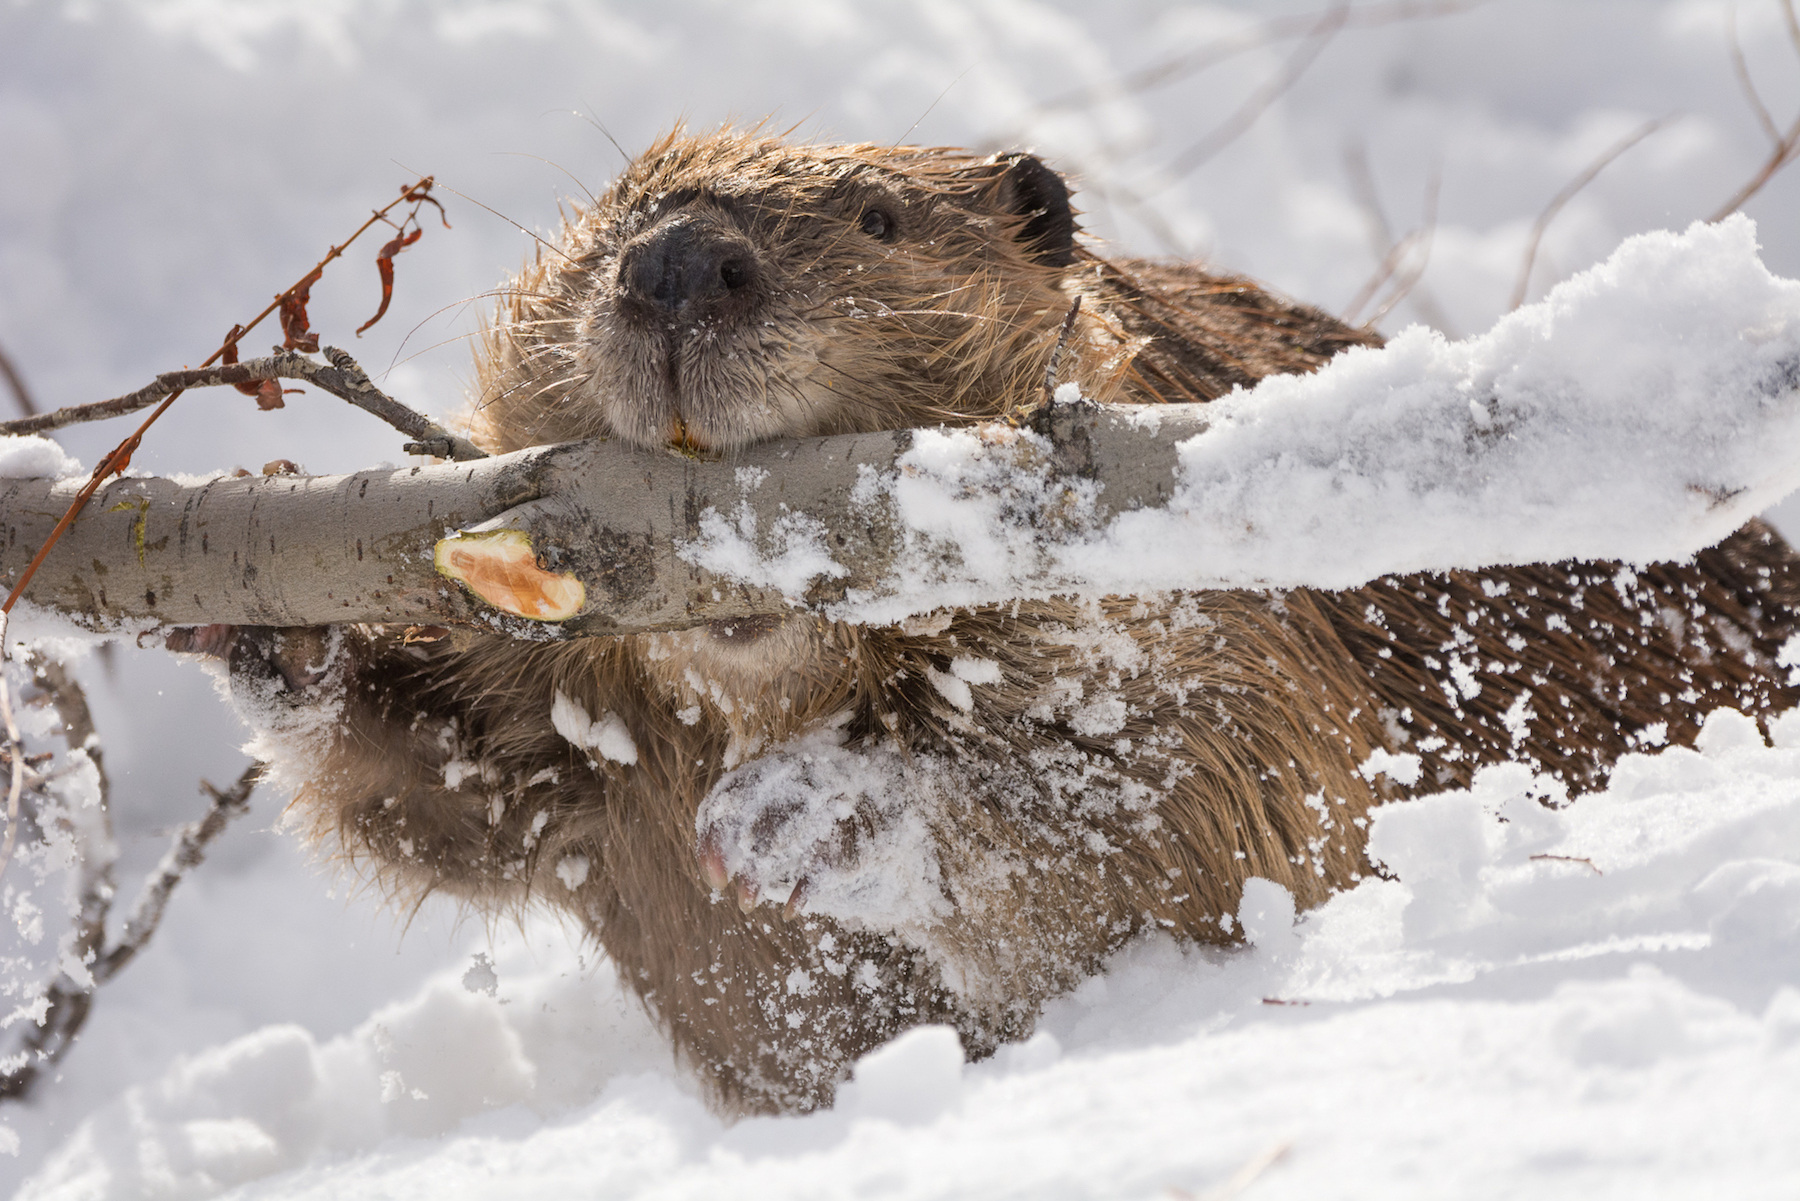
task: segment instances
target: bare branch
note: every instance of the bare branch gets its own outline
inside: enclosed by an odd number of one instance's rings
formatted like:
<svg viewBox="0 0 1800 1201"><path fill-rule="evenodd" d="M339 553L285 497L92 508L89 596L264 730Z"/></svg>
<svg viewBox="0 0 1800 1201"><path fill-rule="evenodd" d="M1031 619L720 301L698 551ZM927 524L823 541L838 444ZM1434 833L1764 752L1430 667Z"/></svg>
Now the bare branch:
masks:
<svg viewBox="0 0 1800 1201"><path fill-rule="evenodd" d="M1127 93L1145 91L1186 78L1239 55L1277 41L1306 36L1314 31L1335 9L1272 18L1253 31L1204 44L1128 74L1120 82L1119 89ZM1352 8L1343 19L1344 28L1371 28L1404 21L1430 19L1467 12L1483 4L1488 0L1399 0L1393 3L1366 4ZM1039 113L1081 108L1106 100L1108 92L1095 88L1087 88L1054 97L1038 106Z"/></svg>
<svg viewBox="0 0 1800 1201"><path fill-rule="evenodd" d="M1223 122L1173 160L1169 168L1170 175L1177 179L1188 175L1250 129L1265 111L1301 77L1345 24L1351 10L1349 0L1342 0L1321 17L1275 75L1268 80Z"/></svg>
<svg viewBox="0 0 1800 1201"><path fill-rule="evenodd" d="M0 723L7 738L8 784L4 836L0 843L0 878L10 863L17 836L19 808L23 788L25 768L25 752L13 710L10 682L5 676L7 615L0 611Z"/></svg>
<svg viewBox="0 0 1800 1201"><path fill-rule="evenodd" d="M98 631L190 625L310 626L355 623L458 625L535 640L692 628L711 621L803 611L861 621L898 620L920 605L978 605L1092 589L1349 586L1389 572L1419 570L1419 544L1395 533L1394 515L1369 496L1371 541L1346 574L1321 578L1310 554L1284 553L1279 560L1185 557L1171 575L1093 574L1090 557L1124 528L1157 528L1160 517L1114 522L1139 510L1160 510L1192 545L1235 546L1246 534L1229 509L1169 505L1179 497L1279 468L1262 443L1210 438L1216 405L1101 406L1086 402L1034 408L1023 426L995 421L952 435L957 451L946 458L943 431L903 430L770 441L715 459L595 440L532 448L477 461L319 477L292 475L214 479L194 486L148 477L113 480L24 592L34 606ZM1596 498L1580 523L1525 518L1509 555L1549 560L1592 555L1607 522L1624 522L1646 557L1678 557L1703 548L1768 499L1780 476L1739 477L1732 468L1692 482L1719 501L1701 520L1641 532L1639 505ZM1468 437L1458 464L1417 480L1419 519L1437 531L1436 505L1462 503L1451 481L1482 479L1486 495L1507 493L1495 480L1522 471L1521 439L1571 437L1564 408L1553 429L1510 418L1506 438ZM0 583L14 574L77 481L0 480ZM1581 434L1592 454L1614 462L1640 445L1640 431L1605 408ZM1444 547L1432 566L1478 568L1494 562ZM1470 421L1468 399L1456 392L1445 419ZM1358 529L1349 500L1334 507L1334 521ZM1394 478L1406 478L1410 460L1395 446ZM1519 506L1548 504L1520 484ZM1341 562L1346 543L1318 548ZM979 545L960 540L979 526Z"/></svg>
<svg viewBox="0 0 1800 1201"><path fill-rule="evenodd" d="M1357 316L1394 274L1401 262L1405 260L1418 240L1420 231L1414 230L1400 240L1389 245L1370 277L1346 305L1343 310L1343 319L1350 324L1357 324ZM1376 317L1362 324L1366 327L1374 324Z"/></svg>
<svg viewBox="0 0 1800 1201"><path fill-rule="evenodd" d="M1423 242L1424 252L1414 270L1410 270L1365 326L1371 327L1409 295L1413 295L1415 307L1431 326L1450 334L1451 324L1436 300L1419 286L1434 242L1441 174L1436 168L1428 179L1423 200L1421 226L1396 243L1376 188L1365 147L1359 140L1348 143L1343 156L1352 191L1365 217L1372 251L1378 262L1375 271L1342 312L1345 320L1354 324L1357 313L1376 296L1417 244Z"/></svg>
<svg viewBox="0 0 1800 1201"><path fill-rule="evenodd" d="M258 761L247 767L230 787L222 791L208 781L201 780L201 789L212 798L212 808L199 820L181 828L159 867L147 880L123 926L119 942L98 959L93 970L96 983L108 982L146 945L158 927L171 895L186 874L201 863L207 848L233 820L248 811L249 797L261 779L266 766Z"/></svg>
<svg viewBox="0 0 1800 1201"><path fill-rule="evenodd" d="M112 897L116 852L111 839L109 783L85 692L62 663L42 658L35 663L35 679L61 720L66 747L84 752L98 774L99 812L88 820L93 824L76 829L79 853L78 905L68 955L76 962L94 966L104 951L106 921ZM46 1008L40 1023L28 1029L21 1043L22 1063L0 1077L0 1099L26 1097L44 1067L55 1063L65 1054L90 1012L94 979L79 983L58 969L42 994Z"/></svg>
<svg viewBox="0 0 1800 1201"><path fill-rule="evenodd" d="M323 270L374 224L387 220L386 214L399 205L410 203L414 217L422 204L431 203L442 213L442 205L430 195L433 178L428 175L402 188L399 196L365 220L344 243L330 247L325 256L308 273L278 295L246 325L234 325L216 350L203 362L202 367L235 359L241 339L270 315L279 311L287 348L316 349L317 338L308 327L306 309L311 286L321 278ZM62 517L45 536L29 565L18 575L0 610L10 613L39 567L66 531L79 519L88 501L104 482L124 473L148 431L182 393L179 389L166 394L139 426L101 459L87 482L70 497ZM392 275L383 268L384 287ZM392 258L385 248L378 261Z"/></svg>
<svg viewBox="0 0 1800 1201"><path fill-rule="evenodd" d="M155 932L173 892L185 875L201 863L206 849L234 818L247 811L249 796L260 779L264 766L257 762L245 770L231 788L222 792L203 779L201 786L214 800L206 816L181 828L157 870L146 881L117 943L108 949L104 944L113 862L111 848L84 847L82 901L72 956L89 967L89 980L77 982L60 970L42 995L47 1005L41 1022L27 1030L15 1066L0 1077L0 1099L25 1099L46 1067L54 1066L68 1053L91 1012L96 990L119 973L143 948ZM86 715L85 698L65 675L46 685L60 712L65 712L59 693L77 699L81 714ZM92 739L77 740L79 725L67 725L71 746L90 743ZM54 672L64 672L60 665L48 665Z"/></svg>
<svg viewBox="0 0 1800 1201"><path fill-rule="evenodd" d="M1727 44L1735 75L1762 128L1772 143L1779 145L1783 142L1783 135L1761 97L1752 78L1738 37L1735 0L1726 8Z"/></svg>
<svg viewBox="0 0 1800 1201"><path fill-rule="evenodd" d="M1541 241L1548 227L1564 206L1589 184L1611 163L1665 124L1668 117L1648 121L1610 147L1554 196L1533 224L1517 281L1508 308L1510 312L1524 303Z"/></svg>
<svg viewBox="0 0 1800 1201"><path fill-rule="evenodd" d="M1434 170L1426 185L1421 226L1408 234L1409 252L1412 245L1420 248L1416 260L1398 280L1384 301L1378 306L1365 323L1367 327L1375 326L1415 289L1429 264L1437 221L1437 204L1441 180L1438 171Z"/></svg>
<svg viewBox="0 0 1800 1201"><path fill-rule="evenodd" d="M30 416L38 412L35 402L21 375L4 349L0 347L0 377L4 377L14 397L16 403L26 416Z"/></svg>
<svg viewBox="0 0 1800 1201"><path fill-rule="evenodd" d="M1800 114L1785 132L1776 130L1772 119L1749 80L1747 67L1743 62L1735 31L1735 8L1728 12L1732 22L1730 41L1734 64L1756 110L1759 120L1774 143L1771 153L1759 168L1708 220L1719 221L1737 211L1788 165L1800 157ZM1794 0L1780 0L1784 19L1792 46L1800 54L1800 14L1796 13Z"/></svg>
<svg viewBox="0 0 1800 1201"><path fill-rule="evenodd" d="M324 347L323 352L331 362L322 363L296 352L279 350L267 358L164 373L140 390L111 400L62 408L50 413L0 423L0 435L37 433L67 425L112 417L146 408L173 394L191 388L235 385L266 380L287 379L304 381L360 407L416 441L405 448L409 453L429 454L464 461L486 457L481 449L378 390L352 356L336 347Z"/></svg>
<svg viewBox="0 0 1800 1201"><path fill-rule="evenodd" d="M1778 144L1755 174L1717 210L1708 217L1708 221L1720 221L1738 210L1761 190L1772 179L1800 155L1800 116L1793 122Z"/></svg>

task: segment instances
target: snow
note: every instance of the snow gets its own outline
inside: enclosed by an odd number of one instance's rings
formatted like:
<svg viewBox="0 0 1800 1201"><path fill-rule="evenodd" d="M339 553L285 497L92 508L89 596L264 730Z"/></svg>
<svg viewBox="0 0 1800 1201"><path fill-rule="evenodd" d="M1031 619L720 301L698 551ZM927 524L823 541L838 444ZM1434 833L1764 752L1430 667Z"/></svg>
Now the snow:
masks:
<svg viewBox="0 0 1800 1201"><path fill-rule="evenodd" d="M175 896L155 943L100 994L84 1038L30 1106L0 1108L1 1183L24 1197L698 1196L1180 1197L1245 1185L1248 1197L1791 1196L1800 1095L1799 717L1777 726L1771 748L1729 714L1709 721L1702 751L1651 748L1624 761L1608 789L1552 812L1522 799L1555 791L1512 770L1486 774L1469 790L1379 812L1372 832L1395 879L1369 879L1290 925L1278 890L1253 887L1239 917L1255 945L1229 954L1146 940L1048 1011L1034 1036L979 1064L956 1063L943 1031L917 1030L867 1059L831 1113L726 1124L706 1112L645 1017L560 925L464 923L442 902L402 916L273 829L286 798L268 788ZM1335 311L1351 302L1381 258L1345 160L1362 154L1395 239L1419 224L1430 181L1441 180L1429 266L1383 329L1430 321L1401 344L1440 384L1437 435L1477 422L1452 387L1483 364L1468 332L1493 328L1490 364L1532 350L1542 384L1558 364L1684 396L1682 335L1753 362L1739 303L1781 295L1740 253L1748 231L1684 281L1732 299L1716 314L1673 293L1635 298L1665 320L1618 363L1558 360L1599 342L1564 337L1591 297L1576 291L1500 322L1532 218L1594 156L1650 116L1677 115L1572 200L1547 233L1529 298L1612 254L1629 235L1682 228L1711 212L1768 153L1731 70L1718 0L1509 0L1436 20L1344 30L1245 136L1187 176L1170 166L1278 71L1294 42L1254 47L1145 91L1126 86L1131 72L1311 5L1018 0L631 5L590 0L23 1L0 10L0 341L47 407L115 396L206 353L416 168L534 230L554 228L556 195L600 187L619 161L588 116L633 151L676 118L803 121L799 135L1035 149L1074 174L1086 226L1126 252L1208 257ZM234 778L242 735L202 674L125 643L82 661L112 779L123 900L203 802L193 782ZM442 413L458 403L472 315L532 242L502 218L446 192L452 220L399 258L393 311L355 349L392 393ZM133 469L200 475L286 456L316 471L356 470L400 454L392 431L313 393L266 414L226 389L185 396L138 452ZM41 935L1 945L5 1010L27 1003L67 924L64 872L14 860L5 912ZM1800 101L1779 7L1745 0L1736 18L1752 74L1778 121ZM1748 205L1772 276L1800 279L1800 173L1789 172ZM372 241L329 270L314 292L314 325L341 336L373 312ZM1656 518L1616 527L1616 554L1706 521L1703 502L1662 493ZM1754 470L1706 440L1672 444L1703 489ZM1194 477L1213 503L1251 504L1269 480ZM114 422L58 438L90 464L125 432ZM1445 550L1425 513L1420 539L1393 551L1421 557ZM1695 235L1670 232L1638 246L1653 255ZM790 568L816 571L800 526ZM1263 435L1248 419L1231 428L1241 452ZM557 876L574 888L591 866L569 859ZM78 472L40 448L41 471ZM976 664L946 678L982 688Z"/></svg>
<svg viewBox="0 0 1800 1201"><path fill-rule="evenodd" d="M59 444L45 437L34 435L0 436L0 478L8 479L41 478L64 478L81 474L83 470L80 463L66 454Z"/></svg>
<svg viewBox="0 0 1800 1201"><path fill-rule="evenodd" d="M836 729L826 729L794 741L726 773L701 803L696 818L697 836L718 850L729 876L755 882L761 895L784 901L805 880L805 911L830 916L850 929L885 929L936 956L929 930L947 909L933 827L945 824L939 814L954 795L955 777L929 756L910 756L889 745L873 752L840 746ZM860 839L852 851L838 845L848 818L880 834ZM961 680L945 676L950 683L969 689Z"/></svg>
<svg viewBox="0 0 1800 1201"><path fill-rule="evenodd" d="M1800 998L1791 949L1800 934L1800 714L1788 719L1770 748L1741 714L1711 716L1703 748L1626 756L1608 788L1553 811L1537 802L1547 787L1518 764L1487 768L1470 788L1376 810L1371 845L1395 879L1369 878L1299 920L1280 886L1253 880L1238 916L1252 947L1238 952L1198 951L1155 937L1121 954L1101 976L1049 1007L1037 1034L984 1063L964 1064L952 1031L917 1028L865 1058L833 1112L728 1124L707 1113L605 969L581 972L566 945L523 971L524 935L503 938L496 996L455 983L456 968L334 1041L273 1025L201 1053L100 1110L49 1161L20 1198L99 1196L209 1197L254 1179L253 1197L655 1196L1152 1197L1211 1189L1277 1146L1260 1186L1269 1196L1778 1196L1800 1169L1791 1121L1800 1097Z"/></svg>
<svg viewBox="0 0 1800 1201"><path fill-rule="evenodd" d="M772 555L758 545L757 516L748 503L741 503L733 519L728 520L710 505L700 516L698 538L676 549L679 558L706 570L757 585L774 588L790 601L801 601L809 584L818 577L839 578L847 572L832 558L826 545L827 527L817 518L807 513L785 512L774 524L768 539L775 546ZM761 479L742 468L736 473L741 490L749 491L760 485Z"/></svg>
<svg viewBox="0 0 1800 1201"><path fill-rule="evenodd" d="M890 586L853 592L829 612L844 620L887 622L950 604L998 603L1019 596L1126 593L1204 586L1352 587L1386 574L1605 557L1640 564L1688 558L1800 487L1800 304L1800 282L1774 277L1758 258L1754 224L1740 215L1721 223L1628 238L1607 260L1559 284L1541 301L1507 314L1487 333L1453 342L1422 326L1409 327L1381 349L1353 348L1310 375L1272 377L1208 405L1208 428L1181 441L1168 504L1096 520L1099 485L1018 467L1022 442L1047 464L1049 442L1031 432L924 431L886 476L865 467L855 493L860 505L890 504L905 534ZM808 581L790 544L757 554L753 528L725 531L715 512L694 561L752 584L780 578L788 595L802 594ZM931 681L951 703L968 709L967 685L936 672ZM817 572L834 578L844 571L824 556ZM800 512L783 520L819 525Z"/></svg>
<svg viewBox="0 0 1800 1201"><path fill-rule="evenodd" d="M578 747L595 751L601 758L627 765L638 762L638 750L623 720L608 710L597 719L591 718L582 706L558 690L554 695L550 718L553 727L565 740Z"/></svg>

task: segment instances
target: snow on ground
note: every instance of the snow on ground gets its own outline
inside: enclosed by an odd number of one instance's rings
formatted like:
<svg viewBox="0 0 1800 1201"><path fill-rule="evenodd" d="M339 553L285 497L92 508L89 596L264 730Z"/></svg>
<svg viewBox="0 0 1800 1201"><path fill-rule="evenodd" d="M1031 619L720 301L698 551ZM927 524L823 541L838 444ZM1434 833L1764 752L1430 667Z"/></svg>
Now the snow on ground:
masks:
<svg viewBox="0 0 1800 1201"><path fill-rule="evenodd" d="M1146 943L1048 1013L1038 1040L962 1067L929 1030L889 1048L833 1114L723 1126L705 1114L637 1013L559 928L491 929L438 905L398 919L274 831L282 799L266 795L177 894L152 948L101 993L84 1039L31 1106L0 1109L17 1154L0 1156L0 1186L38 1196L247 1195L685 1195L1180 1196L1254 1174L1247 1196L1793 1196L1800 1037L1800 809L1790 744L1760 749L1726 718L1710 726L1707 750L1628 759L1611 790L1554 813L1509 802L1516 776L1383 815L1375 831L1397 881L1369 880L1284 933L1279 896L1251 897L1258 948L1227 956ZM415 171L446 183L454 231L433 228L401 258L393 311L354 348L398 396L444 412L456 404L475 298L515 268L531 241L476 200L531 229L553 227L556 196L599 187L621 161L590 116L631 152L675 120L772 119L808 135L1036 149L1074 174L1089 228L1125 251L1207 256L1337 311L1353 305L1391 242L1435 218L1423 280L1381 327L1421 320L1455 336L1490 327L1508 304L1533 216L1597 155L1649 118L1670 118L1567 205L1544 239L1530 295L1610 254L1625 236L1704 218L1755 169L1768 148L1731 72L1722 0L1497 0L1433 20L1346 27L1243 136L1185 175L1179 163L1278 75L1299 41L1257 45L1132 90L1133 74L1311 5L1058 0L932 0L872 7L845 0L687 0L653 7L601 0L17 0L0 8L0 339L46 406L117 395L209 350ZM241 735L198 673L125 646L83 662L112 776L125 891L202 804L194 781L235 777ZM141 469L200 473L288 457L315 471L352 470L400 456L391 431L312 394L268 415L229 391L186 397L135 460ZM1737 21L1751 71L1778 122L1800 104L1800 73L1773 0L1738 0ZM1800 173L1790 172L1748 206L1773 273L1800 279ZM373 312L372 243L315 288L314 324L337 341ZM55 873L30 898L49 925L35 943L11 896L5 983L29 987L57 943ZM123 433L111 424L58 439L90 464ZM1359 202L1362 161L1388 228Z"/></svg>

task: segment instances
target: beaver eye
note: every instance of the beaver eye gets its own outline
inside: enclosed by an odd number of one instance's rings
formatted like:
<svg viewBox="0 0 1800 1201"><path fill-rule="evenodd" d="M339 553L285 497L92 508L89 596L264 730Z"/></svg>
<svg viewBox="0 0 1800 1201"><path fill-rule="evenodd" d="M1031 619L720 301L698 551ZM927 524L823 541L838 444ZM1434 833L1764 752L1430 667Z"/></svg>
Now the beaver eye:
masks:
<svg viewBox="0 0 1800 1201"><path fill-rule="evenodd" d="M860 228L864 233L880 241L887 241L892 237L895 227L895 222L889 214L879 209L870 209L861 217Z"/></svg>

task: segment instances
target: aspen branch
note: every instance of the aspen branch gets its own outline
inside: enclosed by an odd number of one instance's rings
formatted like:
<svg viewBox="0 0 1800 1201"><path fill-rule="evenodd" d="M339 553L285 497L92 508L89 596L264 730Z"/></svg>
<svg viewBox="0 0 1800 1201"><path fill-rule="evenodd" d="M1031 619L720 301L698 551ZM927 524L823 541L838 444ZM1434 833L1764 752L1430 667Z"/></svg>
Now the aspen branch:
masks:
<svg viewBox="0 0 1800 1201"><path fill-rule="evenodd" d="M1364 450L1345 451L1332 430L1307 430L1311 443L1241 450L1232 430L1212 437L1207 406L1047 405L1018 427L998 423L957 431L897 431L771 442L718 462L600 442L569 443L480 460L325 477L225 477L195 486L152 478L114 480L30 584L26 601L85 628L115 632L212 623L281 626L353 623L460 625L535 640L684 629L717 620L800 611L874 624L945 606L1003 603L1014 598L1224 587L1349 587L1386 574L1568 559L1674 560L1713 544L1800 482L1800 457L1782 452L1800 422L1800 353L1791 366L1729 398L1713 391L1691 402L1692 424L1644 431L1641 411L1612 407L1585 423L1550 407L1533 417L1472 410L1466 392L1447 387L1444 419L1467 426L1419 475L1406 445L1379 430ZM0 481L0 583L17 572L74 483ZM1750 414L1725 453L1669 471L1658 466L1672 443L1700 443L1715 414L1701 399ZM1538 463L1560 453L1589 461L1596 482L1573 509L1566 488L1547 485ZM1294 493L1335 493L1330 513L1293 510Z"/></svg>
<svg viewBox="0 0 1800 1201"><path fill-rule="evenodd" d="M156 478L120 479L106 485L33 579L24 600L92 630L217 623L283 626L354 622L476 625L536 638L685 628L711 620L832 606L854 596L880 597L900 586L889 574L909 539L891 495L863 499L870 479L898 480L920 431L892 431L766 443L719 462L601 442L563 444L479 460L327 477L282 476L219 478L194 486ZM1039 410L1040 436L999 425L984 428L997 458L1038 481L1041 505L1055 511L1066 493L1099 485L1104 497L1082 520L1045 533L1071 539L1127 509L1165 504L1176 483L1176 439L1205 428L1204 406L1154 406L1154 425L1135 407L1106 408L1083 403ZM76 481L0 480L0 583L12 578L59 513ZM795 550L801 514L831 569L808 581L747 581L726 563L692 553L723 527L775 560ZM523 548L509 578L458 571L457 554ZM521 618L550 616L558 579L577 581L582 600L553 622Z"/></svg>

